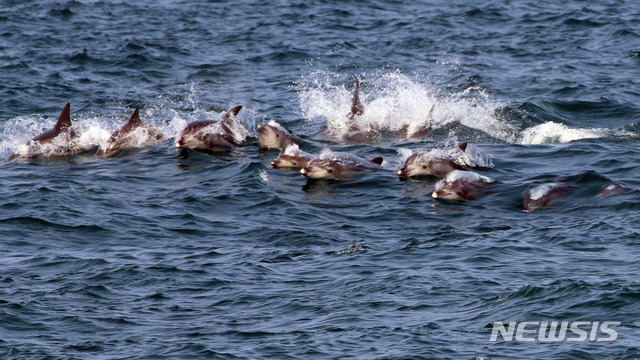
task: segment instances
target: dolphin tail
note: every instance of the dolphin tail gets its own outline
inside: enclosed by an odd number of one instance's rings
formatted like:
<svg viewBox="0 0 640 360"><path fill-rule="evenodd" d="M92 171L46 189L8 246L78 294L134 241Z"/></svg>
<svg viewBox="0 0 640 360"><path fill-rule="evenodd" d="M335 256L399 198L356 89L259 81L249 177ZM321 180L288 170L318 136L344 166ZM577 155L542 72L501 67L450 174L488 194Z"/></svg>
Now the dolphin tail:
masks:
<svg viewBox="0 0 640 360"><path fill-rule="evenodd" d="M233 117L237 116L237 115L242 108L242 106L237 106L231 109L223 115L220 121L221 121L221 123L232 118Z"/></svg>
<svg viewBox="0 0 640 360"><path fill-rule="evenodd" d="M433 114L435 107L435 103L434 103L431 108L427 116L427 123L429 123L429 124L433 122Z"/></svg>
<svg viewBox="0 0 640 360"><path fill-rule="evenodd" d="M242 106L237 106L231 109L222 116L219 122L225 132L229 134L233 133L231 129L231 122L233 118L235 118L239 112L242 108Z"/></svg>
<svg viewBox="0 0 640 360"><path fill-rule="evenodd" d="M70 103L67 103L61 112L58 120L55 126L55 131L60 132L70 127L71 127L70 112Z"/></svg>

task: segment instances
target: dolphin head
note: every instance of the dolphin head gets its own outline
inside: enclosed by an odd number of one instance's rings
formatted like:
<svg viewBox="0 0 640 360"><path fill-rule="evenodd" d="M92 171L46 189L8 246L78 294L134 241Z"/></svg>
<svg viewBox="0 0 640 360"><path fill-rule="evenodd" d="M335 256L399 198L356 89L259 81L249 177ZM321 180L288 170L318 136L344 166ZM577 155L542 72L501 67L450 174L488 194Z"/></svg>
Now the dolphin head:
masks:
<svg viewBox="0 0 640 360"><path fill-rule="evenodd" d="M336 180L340 179L340 165L337 161L325 159L320 160L313 160L309 163L307 167L301 169L300 172L301 174L310 179L319 179Z"/></svg>
<svg viewBox="0 0 640 360"><path fill-rule="evenodd" d="M410 156L405 162L403 168L398 171L398 175L402 177L410 177L431 176L435 176L436 174L434 171L434 166L438 163L425 154L417 153Z"/></svg>
<svg viewBox="0 0 640 360"><path fill-rule="evenodd" d="M418 176L422 172L421 169L424 165L426 171L426 165L424 164L421 166L417 160L419 154L415 153L408 157L403 167L399 170L398 170L397 174L402 177L407 177Z"/></svg>
<svg viewBox="0 0 640 360"><path fill-rule="evenodd" d="M306 167L309 163L309 159L299 155L290 155L282 154L275 160L270 163L275 168L294 168L301 169Z"/></svg>
<svg viewBox="0 0 640 360"><path fill-rule="evenodd" d="M196 121L188 124L182 131L178 137L175 144L176 148L206 148L208 139L213 134L220 132L221 125L218 122L210 120L205 120L201 121Z"/></svg>
<svg viewBox="0 0 640 360"><path fill-rule="evenodd" d="M295 143L295 142L288 133L285 129L280 126L276 125L275 121L273 125L269 124L257 125L258 135L258 144L261 148L265 149L280 150L285 150L288 145Z"/></svg>
<svg viewBox="0 0 640 360"><path fill-rule="evenodd" d="M444 178L451 172L459 168L459 167L452 163L451 159L440 156L435 156L428 153L417 153L412 155L407 159L403 168L398 171L398 175L402 177L410 177L433 176Z"/></svg>
<svg viewBox="0 0 640 360"><path fill-rule="evenodd" d="M438 185L432 194L432 197L435 199L455 201L460 201L465 200L465 196L463 192L458 188L460 184L456 182L443 182L439 187Z"/></svg>

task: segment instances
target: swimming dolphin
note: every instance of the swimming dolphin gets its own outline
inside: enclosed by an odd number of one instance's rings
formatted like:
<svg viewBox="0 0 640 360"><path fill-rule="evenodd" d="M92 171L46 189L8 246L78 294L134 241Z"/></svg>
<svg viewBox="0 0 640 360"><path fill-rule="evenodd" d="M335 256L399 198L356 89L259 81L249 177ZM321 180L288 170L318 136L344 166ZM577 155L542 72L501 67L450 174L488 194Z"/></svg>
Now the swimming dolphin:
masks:
<svg viewBox="0 0 640 360"><path fill-rule="evenodd" d="M441 151L419 152L413 154L407 158L403 167L396 173L401 177L411 177L432 176L444 178L450 173L455 170L464 170L470 167L458 164L455 160L460 151L464 154L468 144L464 142L458 145L458 153L446 153Z"/></svg>
<svg viewBox="0 0 640 360"><path fill-rule="evenodd" d="M530 212L543 207L550 205L557 200L567 196L572 192L574 187L566 180L561 180L559 181L546 183L526 189L522 194L523 202L523 212Z"/></svg>
<svg viewBox="0 0 640 360"><path fill-rule="evenodd" d="M112 157L116 155L120 152L129 149L157 144L164 140L164 136L153 126L143 123L139 116L139 110L137 107L127 123L112 134L107 143L107 148L98 150L98 156L105 157Z"/></svg>
<svg viewBox="0 0 640 360"><path fill-rule="evenodd" d="M242 106L236 106L223 115L219 121L211 120L196 121L189 124L181 133L176 143L176 147L180 149L186 149L205 150L217 152L222 151L226 151L235 146L242 146L250 133L236 118L237 113L241 110Z"/></svg>
<svg viewBox="0 0 640 360"><path fill-rule="evenodd" d="M70 115L70 103L67 103L62 110L54 128L47 131L31 139L27 144L27 150L24 152L13 154L6 161L12 161L22 159L31 159L41 157L50 157L74 155L87 150L78 146L76 140L78 136L72 126Z"/></svg>
<svg viewBox="0 0 640 360"><path fill-rule="evenodd" d="M369 161L359 161L351 159L346 160L324 159L315 159L309 162L308 166L300 170L301 174L310 179L320 179L341 181L355 178L359 176L365 171L387 171L379 165L383 162L383 157L377 157Z"/></svg>
<svg viewBox="0 0 640 360"><path fill-rule="evenodd" d="M284 127L278 123L272 120L267 124L257 125L258 135L258 145L261 149L272 150L285 150L290 145L298 143Z"/></svg>
<svg viewBox="0 0 640 360"><path fill-rule="evenodd" d="M439 181L436 185L432 197L435 199L455 201L477 200L486 193L488 189L488 185L494 182L494 180L488 177L469 171L454 170L444 179Z"/></svg>

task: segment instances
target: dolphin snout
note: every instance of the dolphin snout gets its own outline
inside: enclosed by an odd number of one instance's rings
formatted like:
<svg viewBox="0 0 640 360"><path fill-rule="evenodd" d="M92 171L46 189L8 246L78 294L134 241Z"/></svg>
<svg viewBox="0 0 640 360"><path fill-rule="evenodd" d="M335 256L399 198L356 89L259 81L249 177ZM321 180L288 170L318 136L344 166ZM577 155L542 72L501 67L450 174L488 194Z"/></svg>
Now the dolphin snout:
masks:
<svg viewBox="0 0 640 360"><path fill-rule="evenodd" d="M397 174L400 176L404 176L406 175L406 171L405 169L401 169L397 171Z"/></svg>
<svg viewBox="0 0 640 360"><path fill-rule="evenodd" d="M307 168L302 168L300 171L301 174L304 175L308 174L311 171Z"/></svg>
<svg viewBox="0 0 640 360"><path fill-rule="evenodd" d="M438 192L433 191L435 192L432 193L432 197L436 199L439 197L439 196Z"/></svg>
<svg viewBox="0 0 640 360"><path fill-rule="evenodd" d="M278 165L278 161L276 160L272 161L271 160L271 164L274 168L275 167Z"/></svg>
<svg viewBox="0 0 640 360"><path fill-rule="evenodd" d="M258 124L257 127L258 131L262 129L263 126L260 124Z"/></svg>

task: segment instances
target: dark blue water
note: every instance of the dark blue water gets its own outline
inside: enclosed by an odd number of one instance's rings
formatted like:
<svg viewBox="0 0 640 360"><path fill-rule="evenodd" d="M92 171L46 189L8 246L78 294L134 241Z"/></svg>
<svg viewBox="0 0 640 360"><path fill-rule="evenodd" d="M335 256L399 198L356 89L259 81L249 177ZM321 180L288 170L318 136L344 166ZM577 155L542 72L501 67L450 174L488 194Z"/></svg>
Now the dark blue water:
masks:
<svg viewBox="0 0 640 360"><path fill-rule="evenodd" d="M0 357L10 359L326 359L331 358L386 359L631 359L640 358L640 171L640 9L634 1L333 1L195 1L3 0L0 8L0 148L4 160L27 140L53 125L64 103L71 102L72 116L85 142L100 144L140 106L142 118L174 137L187 122L218 115L236 104L245 106L239 116L248 127L274 119L307 138L304 148L311 153L327 148L367 157L384 156L387 168L398 168L407 150L438 148L453 139L473 143L495 166L481 173L496 180L492 193L477 201L462 203L438 202L431 197L434 181L400 181L391 173L373 173L351 183L308 186L301 174L269 168L277 153L263 153L252 143L223 156L197 154L180 159L172 141L104 161L92 153L63 160L5 163L0 170ZM616 342L489 342L493 321L618 321ZM340 131L349 107L354 79L362 79L363 120L393 134L398 125L421 121L434 103L436 127L431 136L415 141L380 135L361 145L332 140L325 134ZM576 191L547 208L523 214L520 195L527 187L561 176L570 180ZM630 189L623 195L599 199L593 196L608 181L620 181Z"/></svg>

